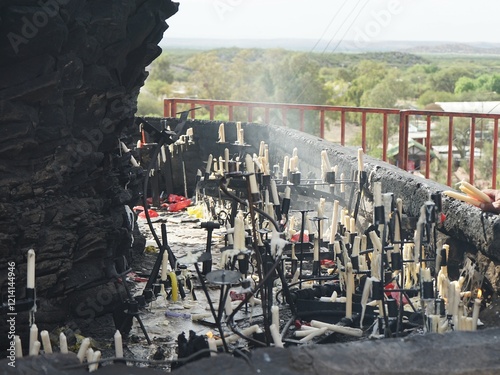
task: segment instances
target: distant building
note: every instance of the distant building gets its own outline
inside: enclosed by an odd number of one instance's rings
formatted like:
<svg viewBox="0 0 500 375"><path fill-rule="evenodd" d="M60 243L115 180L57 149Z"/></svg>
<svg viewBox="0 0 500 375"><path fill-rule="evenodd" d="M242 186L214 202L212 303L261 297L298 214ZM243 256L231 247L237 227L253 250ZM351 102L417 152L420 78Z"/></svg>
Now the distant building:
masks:
<svg viewBox="0 0 500 375"><path fill-rule="evenodd" d="M479 101L477 102L437 102L430 104L425 107L426 110L435 110L449 112L462 112L473 113L500 114L500 101Z"/></svg>

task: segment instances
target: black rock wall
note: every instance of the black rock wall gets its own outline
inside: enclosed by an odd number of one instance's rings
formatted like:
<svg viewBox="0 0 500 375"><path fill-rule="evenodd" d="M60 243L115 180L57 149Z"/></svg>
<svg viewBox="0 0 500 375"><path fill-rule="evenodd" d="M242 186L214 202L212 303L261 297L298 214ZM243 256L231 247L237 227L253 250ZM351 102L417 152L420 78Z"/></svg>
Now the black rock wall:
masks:
<svg viewBox="0 0 500 375"><path fill-rule="evenodd" d="M6 290L7 261L16 262L16 298L23 299L26 282L26 254L32 247L36 252L36 286L41 305L36 316L38 324L61 322L67 315L78 314L78 305L65 303L68 293L76 302L80 293L88 293L89 288L97 289L111 279L106 269L116 258L129 253L133 237L124 206L135 203L139 195L142 169L131 167L128 156L121 153L119 143L122 134L135 130L133 125L137 94L147 75L145 67L160 54L159 42L168 26L165 21L177 12L178 4L168 0L0 0L0 283L3 296Z"/></svg>

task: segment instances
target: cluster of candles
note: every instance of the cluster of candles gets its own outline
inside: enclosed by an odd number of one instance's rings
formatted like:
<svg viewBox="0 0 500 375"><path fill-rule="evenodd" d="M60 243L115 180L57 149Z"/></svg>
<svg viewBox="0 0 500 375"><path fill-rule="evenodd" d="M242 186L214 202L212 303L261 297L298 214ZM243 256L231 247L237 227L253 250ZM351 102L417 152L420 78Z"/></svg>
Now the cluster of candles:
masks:
<svg viewBox="0 0 500 375"><path fill-rule="evenodd" d="M38 334L38 328L36 324L32 324L30 328L29 339L29 356L38 356L41 349L46 354L52 354L53 350L49 332L45 330L43 330ZM80 346L76 355L81 364L86 360L89 364L88 368L90 372L97 371L101 357L101 351L95 350L91 347L91 339L87 337L81 340ZM122 336L119 330L117 330L114 335L115 357L117 359L123 358L123 347ZM69 354L67 339L66 335L62 332L59 335L59 352L63 354ZM23 356L21 339L17 335L15 338L16 358L22 358Z"/></svg>
<svg viewBox="0 0 500 375"><path fill-rule="evenodd" d="M357 284L364 275L368 275L362 298L362 306L363 312L367 304L379 305L379 317L390 313L384 305L386 298L397 299L396 295L400 293L399 304L406 300L405 289L421 291L422 309L427 321L426 327L428 331L443 332L450 329L461 330L476 330L481 297L473 300L472 317L467 316L467 309L463 307L461 287L460 281L449 281L446 270L446 265L442 265L439 275L432 277L426 263L424 248L436 251L436 245L421 242L423 226L418 226L413 239L402 240L400 220L403 214L403 201L399 198L395 200L392 193L382 194L382 182L374 181L371 185L373 190L374 228L365 234L357 232L356 217L350 215L347 209L340 207L339 200L334 200L330 224L326 233L323 229L325 217L325 198L320 198L317 210L317 217L306 222L309 233L315 233L313 252L313 263L319 263L321 243L327 238L329 250L333 253L338 268L339 276L345 297L339 297L335 294L330 297L322 297L321 300L330 302L334 301L346 303L346 318L352 318L353 296ZM249 181L252 194L263 194L266 213L273 215L272 206L281 204L276 188L276 182L282 188L285 184L284 199L290 199L290 187L300 182L300 173L298 152L296 148L283 159L282 181L279 177L279 166L275 165L272 174L269 165L269 153L267 144L261 141L259 155L246 155L245 159L246 171L250 174ZM424 295L424 283L426 289L436 290L437 296L435 304L443 304L446 308L446 317L428 312L437 310L428 307L428 297ZM322 181L327 182L329 172L338 173L338 166L330 166L327 150L322 150L321 155L321 169ZM471 184L462 183L461 190L469 195L465 199L481 202L486 200ZM282 235L289 242L297 232L295 216L290 216ZM403 285L388 298L388 290L383 287L392 280L384 280L388 271L393 280L397 280ZM265 175L274 174L268 187L259 187L254 176L255 172ZM361 189L363 166L363 149L358 149L358 183ZM340 174L340 193L345 193L344 173ZM224 124L220 124L219 133L219 142L224 142ZM297 269L291 282L296 282L301 272ZM297 259L295 247L292 243L292 261ZM318 221L317 229L311 230L311 221ZM241 231L243 226L234 227L234 231ZM368 242L372 245L372 249L367 249ZM444 191L445 195L454 196L450 193ZM421 217L425 222L425 214ZM426 211L423 205L422 212Z"/></svg>

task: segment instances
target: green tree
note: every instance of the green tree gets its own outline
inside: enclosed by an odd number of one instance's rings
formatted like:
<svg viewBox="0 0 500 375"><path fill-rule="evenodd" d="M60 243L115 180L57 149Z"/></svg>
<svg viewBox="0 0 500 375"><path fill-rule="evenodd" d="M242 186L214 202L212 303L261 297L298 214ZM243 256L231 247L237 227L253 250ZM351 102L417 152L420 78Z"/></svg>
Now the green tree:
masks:
<svg viewBox="0 0 500 375"><path fill-rule="evenodd" d="M231 94L231 87L228 83L227 64L221 60L215 51L211 51L204 53L195 55L188 60L186 64L192 71L189 77L189 82L197 97L206 99L227 100Z"/></svg>
<svg viewBox="0 0 500 375"><path fill-rule="evenodd" d="M148 79L162 81L169 83L172 83L174 79L173 73L170 67L170 63L169 56L163 52L156 60L154 60L150 67L150 71L149 74Z"/></svg>
<svg viewBox="0 0 500 375"><path fill-rule="evenodd" d="M472 78L468 77L460 77L456 82L454 91L456 94L473 91L477 89L476 84L476 80Z"/></svg>
<svg viewBox="0 0 500 375"><path fill-rule="evenodd" d="M429 82L434 91L441 91L445 92L454 93L455 91L455 85L458 80L462 77L471 77L473 76L469 69L459 66L451 66L453 67L444 68L429 76Z"/></svg>

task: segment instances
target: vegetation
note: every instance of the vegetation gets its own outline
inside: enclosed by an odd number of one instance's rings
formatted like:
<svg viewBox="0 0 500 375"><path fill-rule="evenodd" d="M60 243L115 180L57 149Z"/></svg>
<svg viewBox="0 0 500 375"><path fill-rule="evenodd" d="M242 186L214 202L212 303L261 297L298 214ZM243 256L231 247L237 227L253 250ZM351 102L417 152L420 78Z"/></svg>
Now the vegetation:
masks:
<svg viewBox="0 0 500 375"><path fill-rule="evenodd" d="M163 98L172 97L268 102L392 108L423 108L432 103L442 101L483 101L500 100L500 61L493 56L471 55L467 56L433 55L420 55L397 52L389 52L354 54L316 54L277 49L248 49L226 48L202 51L196 50L179 50L163 53L149 68L150 74L139 96L138 114L163 116ZM380 140L382 130L380 116L367 115L367 151L374 156L381 156ZM460 156L465 158L468 136L468 124L457 122L455 135ZM314 114L306 114L305 130L313 134L319 134ZM397 131L398 119L389 116L389 137ZM445 140L447 135L446 124L438 124L437 139ZM347 121L354 126L360 125L360 114L347 114ZM298 123L298 113L290 112L287 116L288 127ZM327 119L327 127L334 127L339 121L338 115L330 115ZM271 123L281 123L280 113L271 114ZM479 166L487 167L491 159L481 156ZM196 117L208 117L208 111L199 110ZM350 141L354 144L359 144L361 136L354 136ZM483 145L486 152L492 145L486 141ZM216 112L216 118L222 118L223 114ZM439 175L439 166L433 166ZM236 108L234 116L239 116Z"/></svg>

